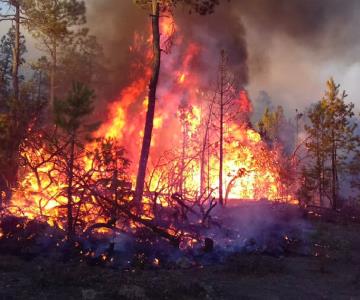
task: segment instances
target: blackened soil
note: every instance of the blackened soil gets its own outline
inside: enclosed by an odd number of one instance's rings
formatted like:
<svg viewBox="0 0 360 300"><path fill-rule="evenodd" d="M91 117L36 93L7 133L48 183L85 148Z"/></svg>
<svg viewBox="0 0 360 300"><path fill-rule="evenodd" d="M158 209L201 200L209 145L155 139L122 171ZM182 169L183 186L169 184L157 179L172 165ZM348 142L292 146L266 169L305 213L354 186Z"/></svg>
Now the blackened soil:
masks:
<svg viewBox="0 0 360 300"><path fill-rule="evenodd" d="M222 264L186 268L168 269L138 270L121 271L99 266L92 266L78 262L66 263L40 258L29 260L10 255L0 256L0 299L165 299L354 299L360 299L360 224L343 225L320 222L314 222L315 231L311 237L311 255L294 254L282 257L275 257L263 255L234 255Z"/></svg>

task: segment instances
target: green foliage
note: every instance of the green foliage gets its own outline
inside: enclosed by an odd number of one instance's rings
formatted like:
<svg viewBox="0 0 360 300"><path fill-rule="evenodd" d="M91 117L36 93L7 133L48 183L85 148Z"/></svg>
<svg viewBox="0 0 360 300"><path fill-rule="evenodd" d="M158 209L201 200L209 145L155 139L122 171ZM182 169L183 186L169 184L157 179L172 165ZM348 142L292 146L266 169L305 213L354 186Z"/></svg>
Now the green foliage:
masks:
<svg viewBox="0 0 360 300"><path fill-rule="evenodd" d="M65 100L61 100L57 99L54 104L55 124L57 125L69 134L74 134L79 129L82 124L83 118L89 115L93 110L93 105L94 93L88 87L81 83L74 83L72 88Z"/></svg>
<svg viewBox="0 0 360 300"><path fill-rule="evenodd" d="M72 82L76 81L80 81L99 92L102 91L104 79L106 74L104 66L105 62L102 49L95 36L89 35L89 30L83 26L86 22L85 14L86 10L84 1L76 0L24 0L24 12L28 20L25 24L31 33L39 42L39 49L45 52L46 56L33 65L34 74L33 83L37 90L37 94L42 98L46 97L50 98L51 103L55 97L61 98L65 97L65 92L71 88Z"/></svg>
<svg viewBox="0 0 360 300"><path fill-rule="evenodd" d="M7 98L4 104L4 112L0 113L0 195L2 191L7 194L6 198L10 197L9 196L10 187L16 185L16 180L20 157L20 149L21 145L26 139L29 133L29 124L33 122L38 113L41 108L39 103L31 101L23 101L24 99L29 100L26 98L19 100L12 98Z"/></svg>
<svg viewBox="0 0 360 300"><path fill-rule="evenodd" d="M83 1L71 0L23 0L23 9L27 19L26 25L35 38L42 41L42 46L45 46L48 50L52 51L52 47L54 43L60 43L73 34L74 27L85 23L85 5Z"/></svg>
<svg viewBox="0 0 360 300"><path fill-rule="evenodd" d="M338 174L343 173L349 170L349 166L347 162L347 158L350 153L354 152L358 145L359 139L355 132L357 125L352 119L354 115L353 110L355 106L351 103L345 103L346 92L340 93L340 86L335 84L334 79L327 80L327 89L324 97L309 110L308 115L310 122L305 128L308 135L306 146L309 154L312 159L311 165L304 169L303 174L307 181L311 181L313 189L318 191L318 195L322 204L322 199L326 196L334 206L337 200L337 193L339 189ZM332 189L332 195L329 194Z"/></svg>
<svg viewBox="0 0 360 300"><path fill-rule="evenodd" d="M258 123L258 128L259 126L260 131L265 138L270 140L273 142L279 139L281 127L285 122L284 110L283 110L282 106L278 106L276 110L272 111L267 107L262 117Z"/></svg>
<svg viewBox="0 0 360 300"><path fill-rule="evenodd" d="M15 29L12 25L7 33L7 34L2 37L0 41L0 101L2 98L3 102L10 94L11 87L10 83L12 76L13 54L13 50L15 46ZM20 37L20 65L25 63L24 55L27 51L26 47L25 38L22 34ZM24 79L22 76L20 79Z"/></svg>
<svg viewBox="0 0 360 300"><path fill-rule="evenodd" d="M66 91L71 88L72 82L79 81L96 90L97 94L100 93L105 85L106 73L105 64L105 60L102 47L98 42L95 36L89 35L87 29L84 29L73 39L71 44L63 45L58 62L58 72L57 76L58 80L58 94L61 98L61 91Z"/></svg>
<svg viewBox="0 0 360 300"><path fill-rule="evenodd" d="M31 65L31 69L33 73L31 78L28 83L32 86L34 97L35 98L42 101L47 101L49 94L49 85L50 81L49 74L51 68L51 64L46 56L41 56L37 61L32 63Z"/></svg>
<svg viewBox="0 0 360 300"><path fill-rule="evenodd" d="M285 116L284 110L282 106L278 106L275 111L267 107L258 124L259 132L263 138L263 140L267 142L270 147L277 145L278 147L280 144L284 152L284 153L289 155L293 153L296 139L296 129L293 123L288 119Z"/></svg>

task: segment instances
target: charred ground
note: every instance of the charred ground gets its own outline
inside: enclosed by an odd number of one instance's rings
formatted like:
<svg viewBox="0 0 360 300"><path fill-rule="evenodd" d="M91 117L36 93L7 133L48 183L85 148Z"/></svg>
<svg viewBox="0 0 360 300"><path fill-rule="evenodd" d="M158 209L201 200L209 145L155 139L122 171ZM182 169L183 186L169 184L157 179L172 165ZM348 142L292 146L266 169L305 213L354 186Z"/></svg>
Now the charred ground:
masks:
<svg viewBox="0 0 360 300"><path fill-rule="evenodd" d="M305 210L302 219L310 225L311 230L308 236L307 247L289 246L280 254L259 251L251 253L235 252L227 256L222 262L212 263L193 263L185 257L166 267L142 264L134 265L130 268L121 269L108 263L103 263L99 260L87 260L67 259L59 252L50 256L40 254L33 248L22 247L21 252L11 254L2 241L0 248L1 256L0 265L1 299L177 299L304 299L357 299L360 286L360 225L352 214L343 212Z"/></svg>
<svg viewBox="0 0 360 300"><path fill-rule="evenodd" d="M244 255L234 254L223 263L210 266L180 267L173 269L147 269L136 268L126 271L121 271L99 266L91 266L87 263L61 262L39 257L29 260L16 256L2 254L0 262L1 299L192 299L304 299L357 299L360 286L360 247L359 224L339 224L323 221L311 221L316 230L311 238L313 255L289 255L277 257L263 254Z"/></svg>

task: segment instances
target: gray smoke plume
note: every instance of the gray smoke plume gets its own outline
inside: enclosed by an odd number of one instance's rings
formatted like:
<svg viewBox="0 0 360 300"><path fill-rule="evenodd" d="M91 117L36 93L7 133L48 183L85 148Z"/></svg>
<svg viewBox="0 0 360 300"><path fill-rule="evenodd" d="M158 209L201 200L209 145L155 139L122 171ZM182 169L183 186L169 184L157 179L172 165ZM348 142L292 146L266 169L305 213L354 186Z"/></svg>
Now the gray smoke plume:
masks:
<svg viewBox="0 0 360 300"><path fill-rule="evenodd" d="M238 15L229 11L228 5L218 7L216 13L206 17L193 14L190 15L187 10L180 7L174 12L176 24L179 28L180 33L183 41L173 47L173 51L176 55L186 49L190 43L194 42L202 46L201 58L191 66L195 72L212 79L216 74L220 58L220 52L223 48L226 50L233 69L238 74L240 83L245 85L248 81L247 58L247 50L245 38L245 30L241 21ZM129 47L133 42L133 37L135 32L142 33L148 33L150 26L149 13L141 8L137 7L130 1L110 1L112 0L98 1L90 0L90 4L88 14L88 19L92 30L102 43L106 53L110 60L111 65L113 72L114 83L120 89L128 77L128 69L132 62L128 52ZM225 20L223 23L218 20Z"/></svg>
<svg viewBox="0 0 360 300"><path fill-rule="evenodd" d="M213 15L207 16L189 15L186 8L179 6L175 12L176 20L184 34L184 43L194 40L201 43L205 50L197 67L201 73L215 73L218 62L219 53L223 48L229 52L229 59L240 77L241 83L246 84L250 79L250 90L254 92L264 89L270 92L272 98L291 103L308 101L324 89L321 84L332 70L343 71L359 58L360 41L358 31L360 20L357 16L360 9L360 2L356 0L291 0L236 0L228 1L222 0ZM148 12L137 7L130 1L102 0L89 0L88 20L92 29L102 43L111 63L114 94L126 82L128 75L128 67L131 62L127 51L132 42L134 32L145 32L149 27ZM341 77L342 72L339 76L340 83L347 78ZM291 92L299 84L297 91ZM326 69L329 64L331 70Z"/></svg>

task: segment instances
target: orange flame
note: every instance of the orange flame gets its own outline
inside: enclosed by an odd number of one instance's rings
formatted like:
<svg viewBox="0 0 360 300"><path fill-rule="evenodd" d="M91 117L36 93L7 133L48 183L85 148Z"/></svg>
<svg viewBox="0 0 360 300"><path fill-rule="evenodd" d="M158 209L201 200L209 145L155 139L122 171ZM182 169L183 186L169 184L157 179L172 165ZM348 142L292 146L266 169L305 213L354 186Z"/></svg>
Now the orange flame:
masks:
<svg viewBox="0 0 360 300"><path fill-rule="evenodd" d="M178 191L180 185L184 194L190 197L195 197L201 195L201 151L206 120L207 103L204 94L200 89L201 75L192 72L192 65L201 54L201 46L192 42L181 56L180 64L171 60L171 55L163 58L163 68L166 75L176 84L160 86L154 126L148 181L150 192L162 190L168 193ZM246 122L233 121L227 124L225 137L224 178L223 188L228 199L256 199L267 198L271 200L284 199L288 201L295 201L292 195L286 192L280 176L280 167L281 153L277 150L270 150L262 140L260 134L250 128ZM147 92L150 70L149 66L133 66L138 70L142 70L137 78L122 90L117 100L109 104L107 118L94 136L98 138L112 138L125 147L132 164L130 176L134 182L136 171L136 163L139 157L147 104ZM49 172L53 166L48 162L38 169L38 175L30 171L23 176L18 189L14 192L12 212L32 218L44 216L51 225L61 216L60 207L65 205L67 199L59 192L66 187L66 182L55 173L49 177ZM215 133L213 139L206 148L207 154L205 175L207 188L217 193L219 167L218 146ZM251 103L245 91L241 91L237 101L240 111L247 116L252 110ZM148 43L150 39L145 39L136 33L135 44L128 49L137 55L141 52L141 43ZM173 21L166 18L161 27L165 36L172 36L174 32ZM34 159L41 154L47 156L43 149L37 151L28 149ZM183 116L179 116L179 105L184 102L188 109ZM91 160L85 157L82 165L85 170L90 168ZM161 197L156 201L165 207L169 204ZM90 143L85 148L93 150L94 144ZM147 52L145 62L152 56ZM79 197L74 197L74 202L80 201ZM91 203L84 209L91 210ZM142 218L152 218L148 214Z"/></svg>

